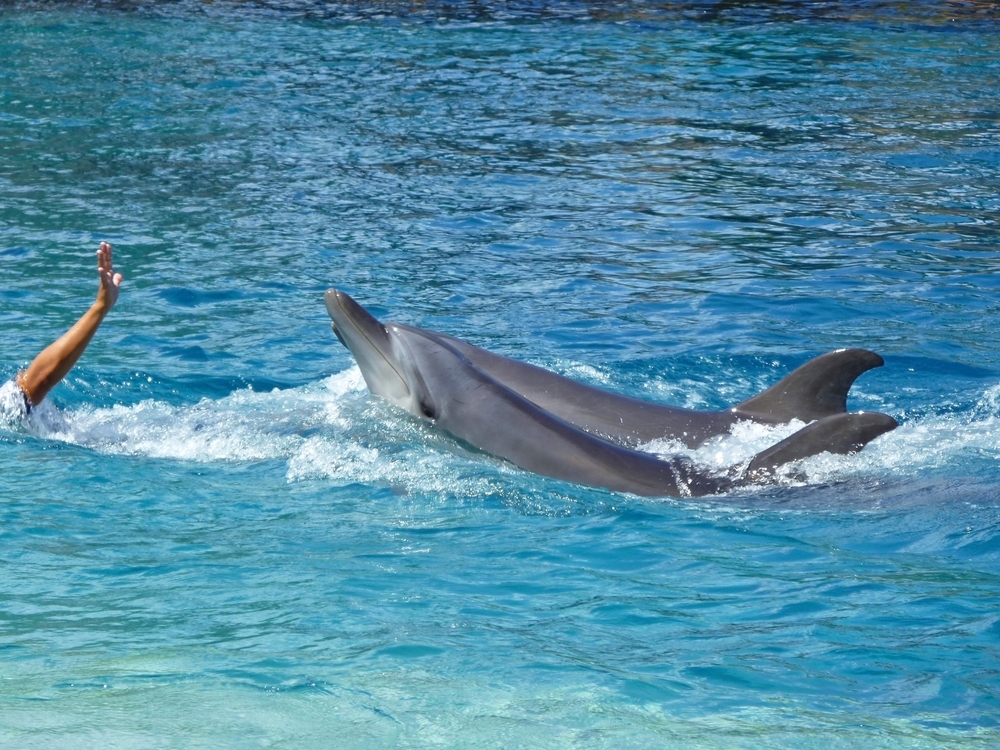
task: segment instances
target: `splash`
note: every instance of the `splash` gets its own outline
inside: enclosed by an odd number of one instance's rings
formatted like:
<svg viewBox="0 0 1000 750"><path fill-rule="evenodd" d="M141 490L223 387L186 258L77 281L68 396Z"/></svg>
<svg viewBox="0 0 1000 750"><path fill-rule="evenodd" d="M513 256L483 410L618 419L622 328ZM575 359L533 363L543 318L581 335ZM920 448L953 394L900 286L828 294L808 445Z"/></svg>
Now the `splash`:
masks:
<svg viewBox="0 0 1000 750"><path fill-rule="evenodd" d="M204 399L194 404L177 406L151 399L129 406L85 407L63 413L53 408L35 410L29 428L37 436L87 447L103 453L198 462L285 461L288 482L314 480L381 485L472 496L496 491L499 485L522 472L501 460L468 450L445 433L370 396L357 366L304 387L264 392L242 389L218 400ZM970 409L919 416L852 455L821 454L779 468L776 479L780 485L822 484L857 477L906 477L971 460L1000 460L1000 387L989 388ZM675 440L654 440L640 449L658 455L685 455L712 473L721 476L746 465L754 455L795 433L806 424L796 421L776 427L746 422L692 450Z"/></svg>
<svg viewBox="0 0 1000 750"><path fill-rule="evenodd" d="M249 389L239 390L220 400L204 399L193 405L173 406L150 398L131 406L100 408L85 407L61 413L61 420L35 424L33 429L39 436L83 446L108 454L141 456L201 462L226 461L253 461L286 458L294 454L311 431L335 429L344 427L343 405L351 402L351 393L361 393L364 384L355 368L306 387L260 393Z"/></svg>
<svg viewBox="0 0 1000 750"><path fill-rule="evenodd" d="M779 484L792 485L820 484L857 477L905 477L979 460L995 462L1000 460L1000 384L987 390L971 409L924 415L910 421L903 419L897 429L878 438L856 454L846 455L823 453L777 468L776 480ZM660 455L683 454L719 476L736 467L745 466L755 454L790 436L806 424L795 419L788 424L774 426L743 422L734 426L731 433L715 437L693 451L677 441L657 440L641 447L645 451Z"/></svg>
<svg viewBox="0 0 1000 750"><path fill-rule="evenodd" d="M354 367L315 383L296 388L264 392L242 389L216 400L206 398L192 405L171 405L151 398L130 406L86 407L64 411L52 407L34 412L26 429L36 436L89 448L101 453L203 463L226 462L285 461L287 481L327 480L340 484L384 485L403 492L420 491L478 496L495 491L495 478L482 473L483 456L470 454L447 435L370 396L359 369ZM505 471L517 471L495 461Z"/></svg>

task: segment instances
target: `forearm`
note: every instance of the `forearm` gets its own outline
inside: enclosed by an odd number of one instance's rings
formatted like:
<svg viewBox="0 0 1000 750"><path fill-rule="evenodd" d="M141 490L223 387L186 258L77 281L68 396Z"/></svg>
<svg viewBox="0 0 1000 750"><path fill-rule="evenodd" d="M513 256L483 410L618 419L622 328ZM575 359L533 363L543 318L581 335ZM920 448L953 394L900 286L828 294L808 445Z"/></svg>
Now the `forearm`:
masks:
<svg viewBox="0 0 1000 750"><path fill-rule="evenodd" d="M54 386L70 371L87 347L110 308L96 301L85 314L64 334L40 353L26 369L17 375L17 382L33 405L40 403Z"/></svg>

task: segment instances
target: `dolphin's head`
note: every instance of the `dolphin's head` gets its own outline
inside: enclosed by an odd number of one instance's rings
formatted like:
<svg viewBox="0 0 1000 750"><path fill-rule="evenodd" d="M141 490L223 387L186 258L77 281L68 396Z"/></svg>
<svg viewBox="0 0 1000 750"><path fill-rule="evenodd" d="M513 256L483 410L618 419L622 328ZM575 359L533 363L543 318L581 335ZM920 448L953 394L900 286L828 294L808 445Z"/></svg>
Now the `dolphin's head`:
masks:
<svg viewBox="0 0 1000 750"><path fill-rule="evenodd" d="M388 329L343 291L331 288L325 294L326 307L333 322L332 328L339 340L352 352L370 391L409 411L413 411L413 396L406 377L407 369L399 358L406 355Z"/></svg>

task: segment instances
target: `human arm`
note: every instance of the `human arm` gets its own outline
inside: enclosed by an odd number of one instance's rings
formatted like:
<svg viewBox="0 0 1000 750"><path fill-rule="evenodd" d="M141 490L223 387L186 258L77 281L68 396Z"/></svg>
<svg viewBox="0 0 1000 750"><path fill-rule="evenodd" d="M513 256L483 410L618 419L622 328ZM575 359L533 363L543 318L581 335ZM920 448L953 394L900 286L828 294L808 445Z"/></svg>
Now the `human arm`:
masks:
<svg viewBox="0 0 1000 750"><path fill-rule="evenodd" d="M97 252L100 285L96 300L89 309L68 331L38 354L26 370L19 373L15 379L33 406L39 404L49 392L72 368L86 349L103 320L118 299L122 275L114 271L112 260L112 246L103 241Z"/></svg>

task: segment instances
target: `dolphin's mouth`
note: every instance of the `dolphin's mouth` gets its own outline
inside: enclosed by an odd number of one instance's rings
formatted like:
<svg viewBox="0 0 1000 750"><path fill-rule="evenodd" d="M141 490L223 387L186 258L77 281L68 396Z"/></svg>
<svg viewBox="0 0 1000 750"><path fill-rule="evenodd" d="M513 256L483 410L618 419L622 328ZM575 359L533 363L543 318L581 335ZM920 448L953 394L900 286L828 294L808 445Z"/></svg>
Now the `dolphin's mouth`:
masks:
<svg viewBox="0 0 1000 750"><path fill-rule="evenodd" d="M335 322L331 324L332 329L340 343L346 348L351 349L348 345L337 326Z"/></svg>

